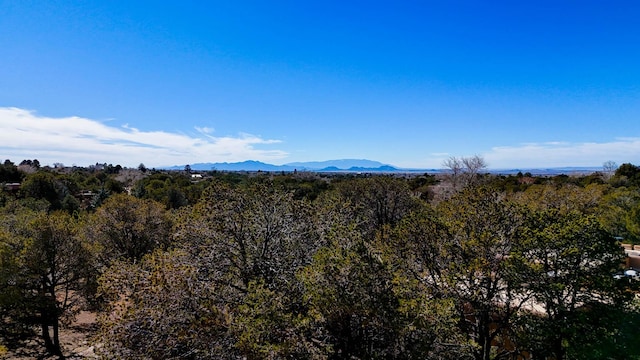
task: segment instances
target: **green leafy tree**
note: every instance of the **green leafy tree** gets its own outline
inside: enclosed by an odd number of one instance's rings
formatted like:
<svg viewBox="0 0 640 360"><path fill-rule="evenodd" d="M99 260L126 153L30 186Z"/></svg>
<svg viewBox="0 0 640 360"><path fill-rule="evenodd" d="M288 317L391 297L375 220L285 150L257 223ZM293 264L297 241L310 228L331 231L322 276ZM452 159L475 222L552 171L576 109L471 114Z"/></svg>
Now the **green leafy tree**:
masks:
<svg viewBox="0 0 640 360"><path fill-rule="evenodd" d="M335 194L328 197L338 197L337 201L348 203L351 213L350 218L356 217L365 237L372 240L379 231L392 228L407 214L417 207L418 200L413 194L406 181L386 176L377 176L375 177L344 181L336 185Z"/></svg>
<svg viewBox="0 0 640 360"><path fill-rule="evenodd" d="M44 205L43 209L36 210L24 205L25 201L12 201L1 209L0 224L0 282L0 313L3 319L3 326L0 330L0 334L9 347L14 348L18 346L22 340L29 339L34 336L33 325L36 324L34 311L26 306L25 293L27 278L21 256L24 252L30 234L27 224L31 222L48 208L48 203Z"/></svg>
<svg viewBox="0 0 640 360"><path fill-rule="evenodd" d="M88 207L90 210L94 210L100 207L105 201L111 195L109 191L103 187L98 190L96 194L92 197Z"/></svg>
<svg viewBox="0 0 640 360"><path fill-rule="evenodd" d="M43 213L35 213L25 209L24 212L15 214L11 229L13 241L3 242L2 247L11 249L13 258L3 255L3 269L8 264L14 271L3 285L8 297L2 301L12 310L8 313L9 321L28 326L37 326L40 331L40 336L48 353L62 357L62 346L59 335L60 326L67 324L83 306L83 288L92 274L88 271L91 257L77 235L78 227L75 219L63 212Z"/></svg>
<svg viewBox="0 0 640 360"><path fill-rule="evenodd" d="M165 358L170 357L203 358L230 358L242 356L249 358L314 357L319 351L311 340L305 341L315 330L307 325L302 284L296 277L297 271L310 262L317 245L309 204L265 183L256 184L246 188L235 188L217 183L208 189L199 203L192 208L178 211L174 250L146 255L136 262L115 261L101 279L101 291L106 299L109 315L101 319L101 336L106 354L113 353L115 357ZM267 297L272 303L263 302Z"/></svg>
<svg viewBox="0 0 640 360"><path fill-rule="evenodd" d="M384 248L386 253L390 254L395 270L395 290L400 300L402 314L408 319L405 332L409 333L415 348L422 350L422 354L430 354L429 358L473 359L474 343L468 339L468 335L457 328L464 322L459 299L448 290L448 286L455 286L455 282L448 282L449 252L451 234L444 218L438 215L433 209L426 207L405 218L395 230Z"/></svg>
<svg viewBox="0 0 640 360"><path fill-rule="evenodd" d="M540 185L536 184L529 187L526 191L518 193L513 197L514 201L533 209L556 209L562 212L577 211L589 213L595 213L600 205L608 187L604 185L596 184L592 184L582 187L572 184L556 185L548 184Z"/></svg>
<svg viewBox="0 0 640 360"><path fill-rule="evenodd" d="M5 344L22 334L28 333L28 327L24 324L5 320L11 319L16 317L16 304L20 304L21 300L21 289L16 286L19 282L18 277L20 273L19 268L19 260L16 254L20 252L21 240L16 234L9 231L5 226L7 225L6 218L0 229L0 316L3 320L3 325L0 329L0 342L4 339Z"/></svg>
<svg viewBox="0 0 640 360"><path fill-rule="evenodd" d="M624 218L626 231L627 239L634 243L640 242L640 202L628 211Z"/></svg>
<svg viewBox="0 0 640 360"><path fill-rule="evenodd" d="M455 301L460 320L460 329L475 346L473 350L474 359L487 360L491 358L507 358L513 355L504 344L512 317L522 305L526 298L522 293L522 284L520 278L514 272L517 267L512 263L511 258L517 246L522 223L522 212L519 207L505 200L503 195L487 187L466 189L449 200L440 204L439 209L443 217L443 222L446 227L445 238L433 239L438 242L430 246L436 250L434 257L425 259L425 264L430 264L431 268L428 272L425 282L435 292Z"/></svg>
<svg viewBox="0 0 640 360"><path fill-rule="evenodd" d="M24 173L20 172L18 168L14 163L9 160L5 160L3 164L0 164L0 183L9 183L20 182L24 176Z"/></svg>
<svg viewBox="0 0 640 360"><path fill-rule="evenodd" d="M192 182L188 174L177 172L172 173L156 173L141 179L137 182L134 188L134 195L139 198L151 199L164 204L167 209L176 209L189 204L193 204L198 201L206 182Z"/></svg>
<svg viewBox="0 0 640 360"><path fill-rule="evenodd" d="M99 252L99 261L102 266L107 266L115 259L125 259L131 261L138 261L146 254L150 253L157 248L165 248L170 242L170 231L172 223L163 206L155 201L139 199L126 194L117 194L108 198L92 215L92 220L86 230L86 236L93 241Z"/></svg>
<svg viewBox="0 0 640 360"><path fill-rule="evenodd" d="M279 185L285 189L294 193L294 198L298 200L303 199L303 198L311 201L315 200L321 193L329 189L329 181L320 174L304 172L295 172L292 174L286 174L275 176L273 176L273 183Z"/></svg>
<svg viewBox="0 0 640 360"><path fill-rule="evenodd" d="M188 200L187 199L182 191L175 187L172 187L168 190L167 195L166 204L167 208L171 209L175 209L179 208L188 204Z"/></svg>
<svg viewBox="0 0 640 360"><path fill-rule="evenodd" d="M640 167L630 163L624 163L617 168L613 177L612 182L618 184L632 186L640 186Z"/></svg>
<svg viewBox="0 0 640 360"><path fill-rule="evenodd" d="M20 191L24 197L36 199L43 199L49 202L51 210L61 209L61 201L64 197L64 189L63 185L58 183L54 173L44 171L40 171L35 173L28 175L22 183Z"/></svg>
<svg viewBox="0 0 640 360"><path fill-rule="evenodd" d="M433 200L435 195L432 189L433 185L436 185L439 181L437 180L435 175L430 175L427 173L421 176L417 176L413 178L409 181L409 186L413 192L417 192L422 200L429 201Z"/></svg>
<svg viewBox="0 0 640 360"><path fill-rule="evenodd" d="M412 213L403 212L403 217L392 231L391 224L385 224L370 237L370 226L362 226L367 212L352 203L336 193L327 193L319 198L318 224L324 247L315 255L313 263L306 267L300 274L305 284L305 295L309 302L310 312L316 325L327 335L325 343L330 346L329 358L341 359L360 358L389 358L400 359L423 358L459 359L469 352L456 341L463 340L454 330L458 319L453 302L448 299L439 298L419 280L411 275L406 265L417 257L409 257L409 246L404 246L406 223L413 217ZM415 243L424 243L424 238Z"/></svg>
<svg viewBox="0 0 640 360"><path fill-rule="evenodd" d="M294 200L291 193L281 191L268 184L260 184L244 189L236 189L224 184L216 183L206 190L201 200L178 229L178 239L188 246L196 245L207 247L211 260L228 279L229 285L245 293L250 281L261 280L270 286L275 286L295 278L295 270L310 262L313 251L317 248L315 232L308 202Z"/></svg>
<svg viewBox="0 0 640 360"><path fill-rule="evenodd" d="M552 209L534 213L523 236L524 240L520 259L526 267L520 274L533 296L535 312L526 318L532 326L527 327L526 334L531 352L538 357L552 357L558 360L569 358L584 358L585 353L581 350L610 336L618 336L615 330L616 324L601 321L610 315L623 311L630 300L629 282L615 279L613 274L621 269L624 253L619 244L609 233L605 231L595 217L574 211L565 213ZM610 358L610 354L602 354L604 358Z"/></svg>
<svg viewBox="0 0 640 360"><path fill-rule="evenodd" d="M98 319L99 327L98 339L104 345L97 351L105 358L169 359L183 358L190 359L234 358L233 340L229 333L231 317L223 302L219 301L217 293L221 287L206 278L204 264L191 254L182 250L165 252L157 251L146 256L136 264L124 261L117 261L102 275L100 292L105 299L105 310Z"/></svg>
<svg viewBox="0 0 640 360"><path fill-rule="evenodd" d="M625 187L614 188L603 197L598 208L597 214L598 218L603 225L605 229L615 236L622 238L624 242L635 243L640 242L640 233L634 231L634 223L633 210L640 206L640 192L634 189Z"/></svg>
<svg viewBox="0 0 640 360"><path fill-rule="evenodd" d="M310 313L308 303L301 298L299 289L272 289L261 281L250 283L247 294L242 303L236 308L232 325L232 331L236 338L235 346L240 354L249 359L291 358L300 359L326 359L330 349L326 340L327 334L317 323ZM298 287L298 283L292 283L292 287Z"/></svg>
<svg viewBox="0 0 640 360"><path fill-rule="evenodd" d="M178 238L185 248L198 248L212 280L223 289L218 294L229 306L234 315L233 334L236 341L236 349L249 358L276 358L280 357L313 358L322 352L312 339L316 329L308 324L308 308L303 297L303 287L296 274L300 269L309 264L319 245L310 204L304 200L295 200L293 192L286 191L270 182L261 182L235 188L225 183L215 183L205 191L201 200L193 209L188 220L178 228ZM260 302L267 296L272 296L267 304Z"/></svg>
<svg viewBox="0 0 640 360"><path fill-rule="evenodd" d="M330 245L319 251L315 257L313 264L304 269L305 293L309 300L312 314L315 314L318 323L328 334L332 352L330 358L340 359L365 358L369 359L390 358L402 358L397 343L400 329L398 309L399 303L393 291L393 278L385 263L371 251L357 233L343 229Z"/></svg>
<svg viewBox="0 0 640 360"><path fill-rule="evenodd" d="M81 207L80 201L75 198L75 197L69 194L64 197L64 198L61 203L61 209L69 213L70 214L76 214L80 211Z"/></svg>

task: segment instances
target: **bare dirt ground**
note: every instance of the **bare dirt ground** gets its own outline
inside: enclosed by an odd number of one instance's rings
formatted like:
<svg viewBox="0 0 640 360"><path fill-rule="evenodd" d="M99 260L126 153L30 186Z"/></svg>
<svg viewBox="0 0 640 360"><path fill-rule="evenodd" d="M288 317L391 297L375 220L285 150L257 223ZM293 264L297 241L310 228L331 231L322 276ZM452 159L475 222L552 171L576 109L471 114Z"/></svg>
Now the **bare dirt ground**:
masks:
<svg viewBox="0 0 640 360"><path fill-rule="evenodd" d="M98 359L94 352L94 346L89 339L95 334L96 328L96 314L92 312L81 311L78 315L73 323L68 327L61 328L59 336L66 359ZM23 360L37 359L40 360L48 360L57 359L57 357L46 356L44 352L44 346L41 340L37 339L33 339L26 343L25 346L0 356L2 359Z"/></svg>

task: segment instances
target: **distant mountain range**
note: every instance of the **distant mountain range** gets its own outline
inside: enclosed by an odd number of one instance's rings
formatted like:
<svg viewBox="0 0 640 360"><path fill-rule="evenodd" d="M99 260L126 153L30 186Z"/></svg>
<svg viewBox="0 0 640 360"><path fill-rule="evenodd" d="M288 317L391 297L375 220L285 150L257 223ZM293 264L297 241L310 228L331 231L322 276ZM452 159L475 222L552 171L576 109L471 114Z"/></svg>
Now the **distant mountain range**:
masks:
<svg viewBox="0 0 640 360"><path fill-rule="evenodd" d="M272 172L279 171L283 171L287 172L298 171L331 172L392 172L407 171L394 166L374 161L362 159L342 159L338 160L333 160L317 162L297 162L280 165L274 165L257 161L247 161L231 163L197 163L189 165L192 170L197 171L208 171L212 170L227 171L268 171ZM183 170L186 165L178 165L164 168L170 170Z"/></svg>
<svg viewBox="0 0 640 360"><path fill-rule="evenodd" d="M410 172L417 173L423 173L427 172L433 174L447 172L443 169L411 169L401 168L391 165L364 159L341 159L337 160L306 162L296 162L279 165L275 165L252 160L240 162L230 163L225 162L219 163L202 163L188 164L193 171L209 171L213 170L224 171L247 171L251 172L255 171L278 172L308 171L317 172L369 172L388 173L399 172L406 173ZM589 174L598 171L602 171L602 167L559 167L557 168L487 169L486 172L497 174L516 174L519 172L542 176L550 176L562 174ZM176 166L165 167L166 170L184 170L185 165L174 165Z"/></svg>

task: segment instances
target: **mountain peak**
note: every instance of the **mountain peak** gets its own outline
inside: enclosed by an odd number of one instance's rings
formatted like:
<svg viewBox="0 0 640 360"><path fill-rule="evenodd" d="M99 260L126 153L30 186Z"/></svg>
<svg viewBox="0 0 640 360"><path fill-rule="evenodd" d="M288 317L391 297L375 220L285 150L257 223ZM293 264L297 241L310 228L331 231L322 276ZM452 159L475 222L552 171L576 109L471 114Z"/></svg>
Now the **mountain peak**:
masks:
<svg viewBox="0 0 640 360"><path fill-rule="evenodd" d="M217 170L226 171L292 171L296 170L303 171L356 171L360 172L373 171L397 171L395 167L375 161L363 159L340 159L335 160L308 162L295 162L282 165L273 165L253 160L231 163L226 162L218 163L197 163L189 165L192 170L201 171ZM170 170L180 170L184 169L185 165L176 165L166 168Z"/></svg>
<svg viewBox="0 0 640 360"><path fill-rule="evenodd" d="M375 161L364 159L339 159L337 160L318 161L306 162L295 162L286 164L284 165L291 166L305 169L314 170L323 169L331 167L332 168L334 167L340 170L348 170L352 168L378 168L382 166L389 165Z"/></svg>

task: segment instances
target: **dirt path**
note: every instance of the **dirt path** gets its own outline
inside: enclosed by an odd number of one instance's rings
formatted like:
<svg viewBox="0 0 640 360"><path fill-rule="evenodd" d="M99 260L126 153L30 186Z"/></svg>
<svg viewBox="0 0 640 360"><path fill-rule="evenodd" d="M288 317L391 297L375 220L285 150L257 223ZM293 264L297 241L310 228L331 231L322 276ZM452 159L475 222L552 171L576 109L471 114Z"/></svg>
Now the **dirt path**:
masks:
<svg viewBox="0 0 640 360"><path fill-rule="evenodd" d="M61 328L60 333L60 341L63 348L63 352L67 359L98 359L94 352L94 346L90 341L90 337L96 332L96 313L83 311L78 314L75 320L69 327ZM38 359L45 360L49 360L56 359L56 357L48 357L43 355L44 351L44 346L39 339L34 339L27 342L24 347L11 351L6 354L0 356L1 359L24 360Z"/></svg>

